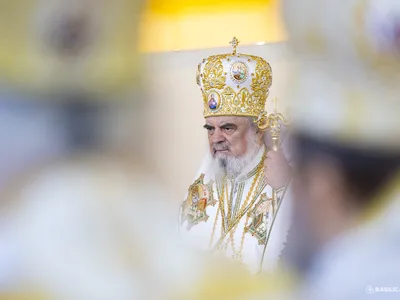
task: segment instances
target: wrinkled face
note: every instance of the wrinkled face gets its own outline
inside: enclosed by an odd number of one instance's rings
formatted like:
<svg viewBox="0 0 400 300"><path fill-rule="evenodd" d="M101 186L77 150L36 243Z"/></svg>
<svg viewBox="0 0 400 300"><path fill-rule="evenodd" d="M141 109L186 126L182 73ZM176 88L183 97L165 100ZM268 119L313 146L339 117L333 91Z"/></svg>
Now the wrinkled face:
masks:
<svg viewBox="0 0 400 300"><path fill-rule="evenodd" d="M249 142L248 135L250 131L251 124L249 119L245 117L223 116L216 117L208 117L204 126L207 130L211 155L215 158L232 157L243 157L246 153L249 147Z"/></svg>

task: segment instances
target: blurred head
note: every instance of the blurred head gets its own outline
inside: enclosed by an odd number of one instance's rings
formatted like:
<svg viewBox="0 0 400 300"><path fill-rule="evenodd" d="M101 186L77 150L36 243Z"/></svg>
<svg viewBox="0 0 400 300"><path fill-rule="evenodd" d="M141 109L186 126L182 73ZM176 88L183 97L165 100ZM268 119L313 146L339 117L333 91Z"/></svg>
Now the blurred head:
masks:
<svg viewBox="0 0 400 300"><path fill-rule="evenodd" d="M400 161L400 120L398 116L399 102L399 65L400 59L397 34L400 14L400 6L397 0L377 1L352 1L340 2L333 0L322 1L314 0L284 0L282 5L287 30L294 56L297 73L289 80L287 100L291 108L292 128L302 133L297 136L297 174L293 182L295 190L293 236L296 240L292 250L297 265L308 262L314 252L331 241L335 244L334 237L342 233L346 234L350 227L360 219L359 215L379 200L378 192L387 185ZM338 25L344 34L337 35Z"/></svg>
<svg viewBox="0 0 400 300"><path fill-rule="evenodd" d="M318 250L355 224L360 214L376 200L375 196L384 185L388 182L400 165L400 154L383 154L375 150L350 148L336 144L321 141L298 134L295 139L295 152L296 172L293 181L294 208L292 234L289 247L289 260L302 271L306 271Z"/></svg>
<svg viewBox="0 0 400 300"><path fill-rule="evenodd" d="M249 117L223 116L218 116L216 117L208 117L204 126L207 130L210 149L210 152L213 158L226 173L236 176L240 174L244 166L256 155L262 144L261 138L263 133L258 128L253 119Z"/></svg>

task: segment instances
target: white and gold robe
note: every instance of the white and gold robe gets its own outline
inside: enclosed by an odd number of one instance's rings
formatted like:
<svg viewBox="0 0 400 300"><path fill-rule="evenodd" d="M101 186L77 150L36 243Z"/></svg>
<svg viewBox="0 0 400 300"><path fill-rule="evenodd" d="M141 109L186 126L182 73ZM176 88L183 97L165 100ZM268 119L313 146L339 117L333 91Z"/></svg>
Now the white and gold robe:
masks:
<svg viewBox="0 0 400 300"><path fill-rule="evenodd" d="M199 176L190 187L186 200L181 204L180 219L180 230L181 236L196 248L207 251L221 252L228 257L241 262L246 265L251 272L255 273L261 270L270 272L274 269L285 244L290 222L290 196L282 191L276 193L275 201L272 200L273 192L271 188L266 182L263 169L266 147L262 146L254 158L236 179L228 178L218 179L210 166L211 158L207 158L200 171Z"/></svg>
<svg viewBox="0 0 400 300"><path fill-rule="evenodd" d="M175 231L174 210L168 203L160 185L146 175L146 170L131 161L90 153L90 155L76 157L39 169L27 178L21 179L20 185L8 194L2 193L0 233L0 268L0 299L77 300L88 300L177 299L170 295L188 291L203 277L204 269L201 258L191 254L180 242Z"/></svg>
<svg viewBox="0 0 400 300"><path fill-rule="evenodd" d="M358 300L367 299L399 299L400 293L400 268L400 225L398 213L400 206L400 171L378 195L364 213L356 226L336 236L317 253L310 271L304 277L304 283L297 299L323 299L327 300L346 299Z"/></svg>

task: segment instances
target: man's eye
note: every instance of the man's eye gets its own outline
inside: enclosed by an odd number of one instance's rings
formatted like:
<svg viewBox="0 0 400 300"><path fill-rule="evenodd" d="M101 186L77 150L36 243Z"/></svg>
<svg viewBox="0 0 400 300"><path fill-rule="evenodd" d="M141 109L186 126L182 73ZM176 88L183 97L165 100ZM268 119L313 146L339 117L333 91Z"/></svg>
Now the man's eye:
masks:
<svg viewBox="0 0 400 300"><path fill-rule="evenodd" d="M226 127L225 130L227 132L231 132L235 129L231 127L230 127Z"/></svg>

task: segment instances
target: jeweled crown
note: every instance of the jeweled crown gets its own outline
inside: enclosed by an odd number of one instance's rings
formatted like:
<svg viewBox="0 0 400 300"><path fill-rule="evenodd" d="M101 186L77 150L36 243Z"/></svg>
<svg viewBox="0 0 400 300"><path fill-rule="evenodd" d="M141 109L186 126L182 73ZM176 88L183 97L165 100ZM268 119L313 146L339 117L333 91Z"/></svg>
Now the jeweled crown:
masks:
<svg viewBox="0 0 400 300"><path fill-rule="evenodd" d="M200 87L203 95L204 107L204 117L229 115L238 116L250 116L259 118L265 114L265 106L266 102L272 82L272 72L270 64L261 57L237 53L236 48L240 42L235 37L231 42L234 51L230 54L213 55L204 60L198 65L197 76L197 83Z"/></svg>

